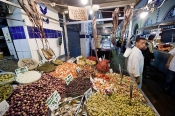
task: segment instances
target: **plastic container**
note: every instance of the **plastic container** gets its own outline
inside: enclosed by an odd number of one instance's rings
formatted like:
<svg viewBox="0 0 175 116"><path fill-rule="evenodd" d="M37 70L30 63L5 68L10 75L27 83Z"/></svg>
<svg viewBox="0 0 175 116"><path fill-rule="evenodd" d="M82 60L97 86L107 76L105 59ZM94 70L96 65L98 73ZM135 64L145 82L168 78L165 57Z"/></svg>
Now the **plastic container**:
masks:
<svg viewBox="0 0 175 116"><path fill-rule="evenodd" d="M0 52L0 60L4 59L3 58L3 52Z"/></svg>

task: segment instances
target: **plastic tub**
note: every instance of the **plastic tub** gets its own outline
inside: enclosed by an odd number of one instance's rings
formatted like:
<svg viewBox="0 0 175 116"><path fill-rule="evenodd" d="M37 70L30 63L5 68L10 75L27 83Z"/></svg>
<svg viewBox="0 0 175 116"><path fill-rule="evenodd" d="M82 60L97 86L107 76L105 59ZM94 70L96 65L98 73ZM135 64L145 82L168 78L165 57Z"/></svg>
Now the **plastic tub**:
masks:
<svg viewBox="0 0 175 116"><path fill-rule="evenodd" d="M0 60L4 59L3 58L3 52L0 52Z"/></svg>

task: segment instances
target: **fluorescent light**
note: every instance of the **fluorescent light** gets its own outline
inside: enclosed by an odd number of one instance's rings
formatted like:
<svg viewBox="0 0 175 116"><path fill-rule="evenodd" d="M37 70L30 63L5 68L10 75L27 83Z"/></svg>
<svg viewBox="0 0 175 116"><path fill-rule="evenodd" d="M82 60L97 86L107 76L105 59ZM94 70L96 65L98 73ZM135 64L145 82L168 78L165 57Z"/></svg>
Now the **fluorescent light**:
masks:
<svg viewBox="0 0 175 116"><path fill-rule="evenodd" d="M83 5L87 4L88 0L81 0L81 2Z"/></svg>
<svg viewBox="0 0 175 116"><path fill-rule="evenodd" d="M140 15L140 19L141 17L142 19L146 17L148 14L148 12L147 11L143 11Z"/></svg>
<svg viewBox="0 0 175 116"><path fill-rule="evenodd" d="M89 14L93 14L93 10L91 10L93 9L89 10Z"/></svg>

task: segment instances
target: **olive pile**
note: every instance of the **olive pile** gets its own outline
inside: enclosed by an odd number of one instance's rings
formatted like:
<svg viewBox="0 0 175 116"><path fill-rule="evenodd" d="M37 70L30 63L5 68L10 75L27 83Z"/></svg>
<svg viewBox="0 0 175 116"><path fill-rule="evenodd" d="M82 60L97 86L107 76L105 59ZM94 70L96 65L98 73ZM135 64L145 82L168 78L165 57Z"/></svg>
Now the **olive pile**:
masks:
<svg viewBox="0 0 175 116"><path fill-rule="evenodd" d="M11 97L8 101L8 102L10 106L9 110L6 112L5 116L41 116L45 116L47 115L48 107L45 102L54 91L56 90L61 94L65 93L65 85L63 81L58 79L54 78L47 74L43 74L41 80L31 84L22 86L18 86L14 91Z"/></svg>
<svg viewBox="0 0 175 116"><path fill-rule="evenodd" d="M75 78L74 80L69 83L69 85L66 85L66 93L71 93L79 95L78 94L80 95L85 94L83 93L91 87L90 79L88 78Z"/></svg>
<svg viewBox="0 0 175 116"><path fill-rule="evenodd" d="M127 97L123 96L120 94L115 93L109 96L107 95L103 95L99 93L94 93L89 99L87 102L86 107L87 105L87 110L90 116L124 116L156 116L156 115L153 110L152 110L150 106L148 106L145 104L134 99L131 101L132 105L129 104L129 99Z"/></svg>
<svg viewBox="0 0 175 116"><path fill-rule="evenodd" d="M90 76L94 74L94 69L87 65L86 65L82 67L81 66L81 70L77 72L77 77L82 78L90 78Z"/></svg>
<svg viewBox="0 0 175 116"><path fill-rule="evenodd" d="M0 85L0 102L7 99L12 92L12 88L10 84L5 84L7 85Z"/></svg>
<svg viewBox="0 0 175 116"><path fill-rule="evenodd" d="M0 77L0 82L8 81L9 79L13 79L14 77L14 75L12 74L1 74Z"/></svg>

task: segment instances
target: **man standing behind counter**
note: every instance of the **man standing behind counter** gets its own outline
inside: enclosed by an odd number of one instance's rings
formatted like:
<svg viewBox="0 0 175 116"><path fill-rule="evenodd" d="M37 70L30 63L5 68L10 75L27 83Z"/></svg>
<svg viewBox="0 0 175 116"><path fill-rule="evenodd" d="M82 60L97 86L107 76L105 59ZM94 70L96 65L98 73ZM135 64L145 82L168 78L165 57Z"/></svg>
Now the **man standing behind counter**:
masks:
<svg viewBox="0 0 175 116"><path fill-rule="evenodd" d="M128 71L131 75L132 76L136 79L136 81L140 88L141 88L142 84L142 76L144 64L144 57L141 51L142 50L144 50L146 46L146 40L145 38L141 38L139 35L136 39L136 44L134 48L133 47L130 56L129 54L127 69Z"/></svg>

